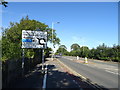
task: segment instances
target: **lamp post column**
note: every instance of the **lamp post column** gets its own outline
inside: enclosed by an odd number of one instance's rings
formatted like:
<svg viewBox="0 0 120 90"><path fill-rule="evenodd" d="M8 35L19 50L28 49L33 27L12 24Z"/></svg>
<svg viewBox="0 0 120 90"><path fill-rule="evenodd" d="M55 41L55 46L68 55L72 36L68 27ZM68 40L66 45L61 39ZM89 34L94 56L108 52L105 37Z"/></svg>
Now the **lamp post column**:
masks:
<svg viewBox="0 0 120 90"><path fill-rule="evenodd" d="M52 21L52 45L53 43L53 33L54 23ZM54 51L53 49L52 56L52 62L53 60L53 55ZM53 45L52 46L54 49Z"/></svg>

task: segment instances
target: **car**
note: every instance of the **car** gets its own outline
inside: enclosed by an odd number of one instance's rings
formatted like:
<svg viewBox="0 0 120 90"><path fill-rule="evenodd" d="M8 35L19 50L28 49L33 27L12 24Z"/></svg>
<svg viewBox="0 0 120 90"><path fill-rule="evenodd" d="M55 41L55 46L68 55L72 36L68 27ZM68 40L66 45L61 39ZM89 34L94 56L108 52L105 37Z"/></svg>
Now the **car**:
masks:
<svg viewBox="0 0 120 90"><path fill-rule="evenodd" d="M55 55L55 58L60 58L62 56L60 55Z"/></svg>

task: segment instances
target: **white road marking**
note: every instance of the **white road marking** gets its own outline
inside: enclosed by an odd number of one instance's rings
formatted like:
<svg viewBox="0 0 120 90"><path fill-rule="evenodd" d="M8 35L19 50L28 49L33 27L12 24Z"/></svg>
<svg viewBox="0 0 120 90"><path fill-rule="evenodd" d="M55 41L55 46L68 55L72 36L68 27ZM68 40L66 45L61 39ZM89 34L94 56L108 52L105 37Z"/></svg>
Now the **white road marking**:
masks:
<svg viewBox="0 0 120 90"><path fill-rule="evenodd" d="M46 88L46 84L47 76L47 65L46 65L44 78L43 81L43 87L42 85L43 90Z"/></svg>
<svg viewBox="0 0 120 90"><path fill-rule="evenodd" d="M45 74L44 77L43 83L43 87L41 88L45 89L46 87L46 82L47 74Z"/></svg>
<svg viewBox="0 0 120 90"><path fill-rule="evenodd" d="M118 69L115 68L104 68L107 70L112 70L110 69L115 70L117 71Z"/></svg>
<svg viewBox="0 0 120 90"><path fill-rule="evenodd" d="M110 73L118 75L118 73L107 70L104 70Z"/></svg>

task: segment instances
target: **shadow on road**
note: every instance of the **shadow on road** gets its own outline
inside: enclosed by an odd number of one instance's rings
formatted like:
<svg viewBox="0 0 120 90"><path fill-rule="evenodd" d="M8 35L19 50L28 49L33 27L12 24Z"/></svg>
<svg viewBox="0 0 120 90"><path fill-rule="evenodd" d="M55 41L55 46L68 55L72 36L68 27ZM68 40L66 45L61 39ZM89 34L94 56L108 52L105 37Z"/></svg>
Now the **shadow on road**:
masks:
<svg viewBox="0 0 120 90"><path fill-rule="evenodd" d="M55 65L48 65L48 71L47 86L47 90L52 89L50 90L58 88L56 89L62 89L62 88L70 90L68 89L76 89L74 90L78 89L81 90L79 89L84 90L110 90L102 86L96 84L95 86L98 86L94 88L93 89L94 85L92 85L90 80L89 79L87 80L83 80L83 79L79 77L69 73L70 72L63 72L59 70L58 71ZM100 88L97 88L98 87Z"/></svg>

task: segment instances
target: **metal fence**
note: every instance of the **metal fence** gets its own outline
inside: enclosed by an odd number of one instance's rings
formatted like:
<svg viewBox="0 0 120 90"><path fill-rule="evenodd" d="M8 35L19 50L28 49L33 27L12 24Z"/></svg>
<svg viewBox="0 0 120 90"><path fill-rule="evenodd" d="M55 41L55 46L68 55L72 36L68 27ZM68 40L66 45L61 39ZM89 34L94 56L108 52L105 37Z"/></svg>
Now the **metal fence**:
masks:
<svg viewBox="0 0 120 90"><path fill-rule="evenodd" d="M20 60L8 60L4 62L2 62L2 88L8 88L13 87L14 83L19 79L25 76L22 76L22 59L18 59ZM28 74L37 64L41 63L41 62L40 58L25 58L24 61L25 59L24 64L24 75Z"/></svg>

